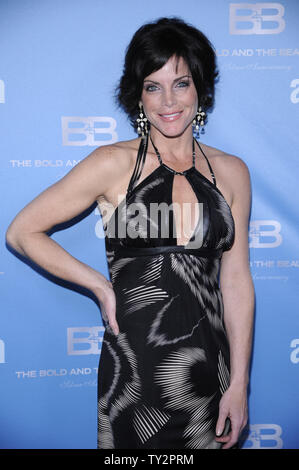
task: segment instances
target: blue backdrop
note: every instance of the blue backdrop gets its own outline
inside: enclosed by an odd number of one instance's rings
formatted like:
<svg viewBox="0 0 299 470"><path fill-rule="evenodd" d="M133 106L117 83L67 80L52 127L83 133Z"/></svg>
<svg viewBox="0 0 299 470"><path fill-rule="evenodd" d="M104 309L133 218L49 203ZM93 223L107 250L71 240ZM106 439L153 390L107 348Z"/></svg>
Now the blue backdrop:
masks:
<svg viewBox="0 0 299 470"><path fill-rule="evenodd" d="M299 368L298 274L299 268L298 237L298 143L299 71L298 26L299 4L297 0L231 3L227 0L150 1L145 4L141 1L63 0L15 0L0 2L0 61L1 237L0 396L0 448L96 448L96 381L103 329L99 307L89 295L50 276L11 253L5 244L5 231L16 213L47 187L63 177L69 170L98 146L135 137L126 116L116 109L113 100L113 90L122 72L125 49L138 26L162 16L179 16L202 30L211 40L217 51L220 80L217 86L215 110L210 116L202 142L243 158L249 168L252 182L253 199L249 233L251 269L256 293L256 316L249 402L250 410L249 429L243 448L299 448L298 406ZM51 235L74 256L108 276L101 215L96 207L76 224Z"/></svg>

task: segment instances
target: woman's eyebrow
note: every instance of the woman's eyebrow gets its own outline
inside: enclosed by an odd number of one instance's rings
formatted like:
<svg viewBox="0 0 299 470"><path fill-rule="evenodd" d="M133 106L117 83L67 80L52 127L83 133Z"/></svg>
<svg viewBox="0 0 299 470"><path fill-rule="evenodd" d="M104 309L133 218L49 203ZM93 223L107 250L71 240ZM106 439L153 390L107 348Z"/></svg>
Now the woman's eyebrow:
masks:
<svg viewBox="0 0 299 470"><path fill-rule="evenodd" d="M173 80L173 82L179 81L180 80L185 77L190 77L191 79L191 75L187 75L189 74L182 76ZM145 78L144 82L148 82L146 81L153 83L158 84L160 83L152 80L146 79Z"/></svg>

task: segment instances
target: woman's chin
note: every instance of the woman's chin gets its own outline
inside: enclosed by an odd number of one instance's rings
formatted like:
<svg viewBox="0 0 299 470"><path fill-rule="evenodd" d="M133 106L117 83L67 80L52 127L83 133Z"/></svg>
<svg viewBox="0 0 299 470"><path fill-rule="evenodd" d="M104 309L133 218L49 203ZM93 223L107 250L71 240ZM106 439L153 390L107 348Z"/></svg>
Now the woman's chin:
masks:
<svg viewBox="0 0 299 470"><path fill-rule="evenodd" d="M158 126L154 124L151 124L151 133L154 127L155 131L157 131L164 135L166 137L173 138L181 136L188 128L189 126L184 127L181 125L175 125L175 123L170 123L167 125L160 125Z"/></svg>

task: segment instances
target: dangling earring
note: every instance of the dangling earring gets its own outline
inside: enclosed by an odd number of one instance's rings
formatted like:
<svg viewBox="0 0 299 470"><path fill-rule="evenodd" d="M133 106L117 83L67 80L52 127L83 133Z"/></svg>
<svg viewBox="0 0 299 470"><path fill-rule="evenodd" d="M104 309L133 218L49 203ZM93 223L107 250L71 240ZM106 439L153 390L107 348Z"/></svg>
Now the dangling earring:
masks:
<svg viewBox="0 0 299 470"><path fill-rule="evenodd" d="M193 121L193 126L195 127L194 131L197 136L198 137L199 137L200 131L200 126L202 127L201 131L202 135L204 133L204 129L203 127L205 123L204 121L206 114L202 109L201 106L200 106L195 117Z"/></svg>
<svg viewBox="0 0 299 470"><path fill-rule="evenodd" d="M148 121L145 115L144 110L142 104L139 103L139 110L140 108L139 114L139 118L136 119L137 125L137 131L140 137L142 134L142 136L147 135L148 131L147 123Z"/></svg>

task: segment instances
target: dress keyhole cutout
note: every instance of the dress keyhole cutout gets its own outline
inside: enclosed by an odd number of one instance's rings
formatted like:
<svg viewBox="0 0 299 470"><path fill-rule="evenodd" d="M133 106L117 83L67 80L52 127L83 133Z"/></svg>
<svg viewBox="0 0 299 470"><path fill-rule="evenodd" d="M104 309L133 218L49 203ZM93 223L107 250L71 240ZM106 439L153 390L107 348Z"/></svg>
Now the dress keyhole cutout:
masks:
<svg viewBox="0 0 299 470"><path fill-rule="evenodd" d="M172 203L174 219L174 225L173 230L177 245L181 245L186 246L190 241L194 234L199 223L200 214L198 198L193 189L193 188L185 175L177 175L175 174L173 178L172 193Z"/></svg>

